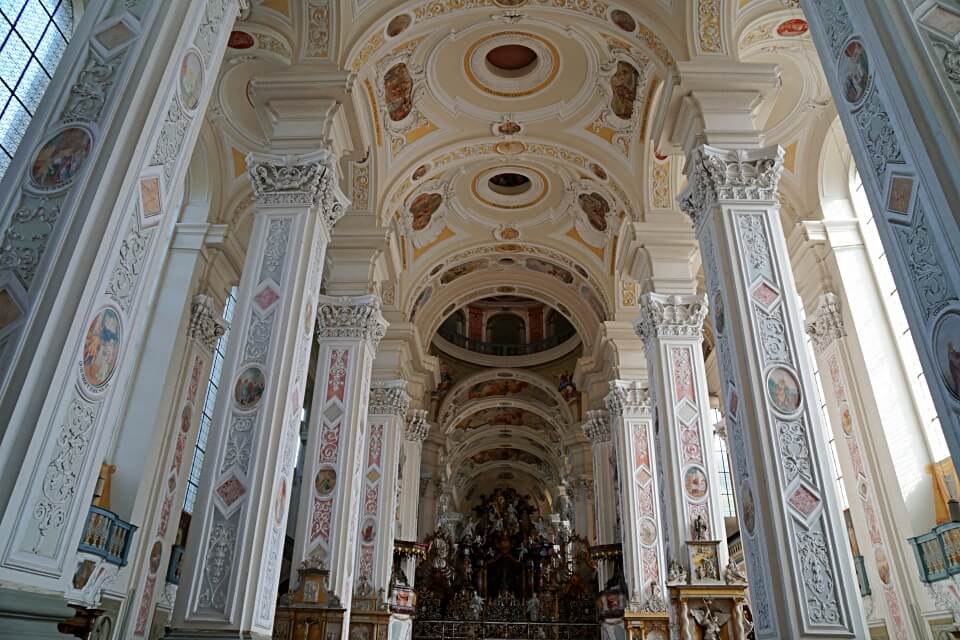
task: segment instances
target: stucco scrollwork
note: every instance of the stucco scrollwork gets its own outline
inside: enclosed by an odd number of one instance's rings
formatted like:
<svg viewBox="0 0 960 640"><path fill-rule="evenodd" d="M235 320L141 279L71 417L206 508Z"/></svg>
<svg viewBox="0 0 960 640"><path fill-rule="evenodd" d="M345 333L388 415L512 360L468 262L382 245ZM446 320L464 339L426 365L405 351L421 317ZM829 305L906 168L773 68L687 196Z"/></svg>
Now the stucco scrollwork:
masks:
<svg viewBox="0 0 960 640"><path fill-rule="evenodd" d="M316 206L320 204L324 192L322 181L328 172L333 174L331 154L325 150L311 156L279 156L251 153L247 155L246 160L249 175L258 206L288 206L295 205Z"/></svg>
<svg viewBox="0 0 960 640"><path fill-rule="evenodd" d="M404 438L409 441L416 441L423 442L429 434L430 426L427 420L428 411L419 409L412 411L406 423L404 434Z"/></svg>
<svg viewBox="0 0 960 640"><path fill-rule="evenodd" d="M129 230L120 247L118 260L105 293L126 311L135 292L144 263L151 245L153 232L149 231L142 231L139 227L139 217L135 214L131 220Z"/></svg>
<svg viewBox="0 0 960 640"><path fill-rule="evenodd" d="M811 623L837 625L842 624L840 611L836 597L836 588L829 560L829 553L823 533L816 530L796 532L797 546L801 567L809 618Z"/></svg>
<svg viewBox="0 0 960 640"><path fill-rule="evenodd" d="M366 341L372 348L376 348L384 335L388 324L381 314L381 302L378 296L369 294L356 297L342 297L320 296L318 301L317 318L317 336L319 341L325 338L358 338Z"/></svg>
<svg viewBox="0 0 960 640"><path fill-rule="evenodd" d="M217 340L225 334L227 326L226 322L217 316L214 311L212 298L204 294L196 294L193 299L191 306L191 314L187 332L188 337L197 340L208 352L212 352Z"/></svg>
<svg viewBox="0 0 960 640"><path fill-rule="evenodd" d="M806 331L811 338L816 351L820 354L837 340L843 338L846 334L840 306L840 300L838 296L830 291L821 295L818 299L818 306L806 324Z"/></svg>
<svg viewBox="0 0 960 640"><path fill-rule="evenodd" d="M66 123L81 121L95 122L99 119L107 99L108 92L115 82L115 74L120 64L120 60L102 61L92 54L88 59L76 82L70 89L70 94L61 116L61 120Z"/></svg>
<svg viewBox="0 0 960 640"><path fill-rule="evenodd" d="M581 429L592 445L611 441L611 433L609 417L606 411L602 410L592 410L586 412L586 421L581 425Z"/></svg>
<svg viewBox="0 0 960 640"><path fill-rule="evenodd" d="M656 337L683 337L702 338L703 322L708 312L706 297L701 295L666 295L654 293L648 293L641 296L639 302L640 316L634 323L634 328L638 336L646 341Z"/></svg>
<svg viewBox="0 0 960 640"><path fill-rule="evenodd" d="M409 406L410 397L406 390L406 381L399 380L391 381L376 381L371 385L368 406L368 415L379 415L404 416Z"/></svg>
<svg viewBox="0 0 960 640"><path fill-rule="evenodd" d="M678 198L678 204L698 228L710 206L722 200L776 202L779 182L783 169L784 150L778 147L753 150L724 150L702 144L693 153L690 159L691 168L688 174L689 185Z"/></svg>
<svg viewBox="0 0 960 640"><path fill-rule="evenodd" d="M227 588L232 570L234 549L237 541L237 522L216 518L206 543L207 560L204 564L203 586L201 587L198 599L198 607L202 610L223 611L226 605Z"/></svg>

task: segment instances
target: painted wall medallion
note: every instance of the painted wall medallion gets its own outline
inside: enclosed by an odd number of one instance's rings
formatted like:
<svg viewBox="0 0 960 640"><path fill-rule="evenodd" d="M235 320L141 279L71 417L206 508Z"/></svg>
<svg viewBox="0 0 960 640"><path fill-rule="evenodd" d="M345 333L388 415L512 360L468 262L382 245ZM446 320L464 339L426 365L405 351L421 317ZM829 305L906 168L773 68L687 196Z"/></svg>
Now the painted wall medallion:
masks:
<svg viewBox="0 0 960 640"><path fill-rule="evenodd" d="M497 129L501 134L508 135L515 135L521 131L521 127L518 123L511 121L507 121L499 125Z"/></svg>
<svg viewBox="0 0 960 640"><path fill-rule="evenodd" d="M307 304L305 308L304 317L304 328L303 326L304 333L309 334L313 328L314 318L314 311L312 301L308 300Z"/></svg>
<svg viewBox="0 0 960 640"><path fill-rule="evenodd" d="M960 313L953 311L948 311L937 322L934 331L934 351L937 355L943 379L948 389L956 398L960 401Z"/></svg>
<svg viewBox="0 0 960 640"><path fill-rule="evenodd" d="M87 160L92 147L92 138L87 130L79 127L70 127L59 132L49 140L37 151L31 166L31 182L36 188L53 190L68 186L79 173Z"/></svg>
<svg viewBox="0 0 960 640"><path fill-rule="evenodd" d="M767 392L770 402L777 411L783 414L792 414L799 408L801 400L801 393L796 376L786 368L777 366L767 374Z"/></svg>
<svg viewBox="0 0 960 640"><path fill-rule="evenodd" d="M438 193L425 193L417 196L411 204L409 210L412 217L411 228L416 231L424 230L429 224L434 214L442 203L443 199L442 195Z"/></svg>
<svg viewBox="0 0 960 640"><path fill-rule="evenodd" d="M232 31L228 40L228 47L235 49L247 49L253 47L255 42L253 36L248 33L241 31Z"/></svg>
<svg viewBox="0 0 960 640"><path fill-rule="evenodd" d="M610 12L610 18L611 22L624 31L631 32L635 31L637 25L633 17L628 13L620 9L616 9Z"/></svg>
<svg viewBox="0 0 960 640"><path fill-rule="evenodd" d="M843 83L843 89L846 100L853 104L859 103L868 89L870 68L867 53L861 42L853 39L845 48L840 58L839 65L839 77Z"/></svg>
<svg viewBox="0 0 960 640"><path fill-rule="evenodd" d="M162 545L161 541L157 540L152 547L149 560L149 569L151 574L156 573L160 565L162 553Z"/></svg>
<svg viewBox="0 0 960 640"><path fill-rule="evenodd" d="M885 585L889 585L891 581L891 568L886 554L883 548L878 547L875 551L875 557L877 569L880 579Z"/></svg>
<svg viewBox="0 0 960 640"><path fill-rule="evenodd" d="M281 477L280 483L274 507L274 521L277 526L281 525L288 500L288 491L286 477Z"/></svg>
<svg viewBox="0 0 960 640"><path fill-rule="evenodd" d="M262 397L265 387L265 377L262 370L256 366L251 366L244 370L237 379L234 391L235 400L239 408L243 410L248 410L256 407Z"/></svg>
<svg viewBox="0 0 960 640"><path fill-rule="evenodd" d="M642 544L649 546L655 543L657 538L657 529L655 523L649 518L641 518L639 525L639 537Z"/></svg>
<svg viewBox="0 0 960 640"><path fill-rule="evenodd" d="M203 78L204 74L202 62L198 54L191 50L186 53L181 62L179 81L180 95L183 105L190 111L195 110L199 103L203 85Z"/></svg>
<svg viewBox="0 0 960 640"><path fill-rule="evenodd" d="M181 414L180 425L181 432L186 433L190 430L192 422L192 407L189 405L185 405L183 409Z"/></svg>
<svg viewBox="0 0 960 640"><path fill-rule="evenodd" d="M429 169L429 165L424 164L419 166L412 175L412 180L419 180L425 176Z"/></svg>
<svg viewBox="0 0 960 640"><path fill-rule="evenodd" d="M741 493L743 497L741 506L744 525L747 531L750 535L754 535L756 520L756 508L755 501L750 485L744 482Z"/></svg>
<svg viewBox="0 0 960 640"><path fill-rule="evenodd" d="M366 543L372 543L376 536L376 529L375 522L372 518L368 518L363 522L360 533L362 541Z"/></svg>
<svg viewBox="0 0 960 640"><path fill-rule="evenodd" d="M443 286L449 284L460 278L480 270L485 269L489 266L489 261L485 259L477 259L452 267L443 273L440 278L440 282Z"/></svg>
<svg viewBox="0 0 960 640"><path fill-rule="evenodd" d="M841 411L841 425L844 432L848 436L852 434L852 419L849 407L844 405Z"/></svg>
<svg viewBox="0 0 960 640"><path fill-rule="evenodd" d="M809 26L806 20L800 19L790 19L778 25L776 31L779 36L784 37L796 37L807 33Z"/></svg>
<svg viewBox="0 0 960 640"><path fill-rule="evenodd" d="M635 103L639 85L639 73L635 67L625 61L618 61L616 71L610 81L612 93L610 107L616 116L624 120L631 120L633 116Z"/></svg>
<svg viewBox="0 0 960 640"><path fill-rule="evenodd" d="M315 488L319 496L328 496L332 494L336 487L336 479L337 475L335 469L331 468L325 468L318 471L315 477Z"/></svg>
<svg viewBox="0 0 960 640"><path fill-rule="evenodd" d="M526 145L517 140L500 141L494 145L494 149L498 154L511 156L523 153L526 149Z"/></svg>
<svg viewBox="0 0 960 640"><path fill-rule="evenodd" d="M602 180L606 180L608 176L607 173L603 167L595 163L590 163L589 167L595 176Z"/></svg>
<svg viewBox="0 0 960 640"><path fill-rule="evenodd" d="M696 466L692 466L685 471L684 478L684 487L686 492L689 497L695 500L701 499L706 496L708 487L706 475L702 469Z"/></svg>
<svg viewBox="0 0 960 640"><path fill-rule="evenodd" d="M525 263L526 268L532 271L549 275L559 280L565 284L573 284L575 279L572 273L565 269L542 260L535 258L527 258Z"/></svg>
<svg viewBox="0 0 960 640"><path fill-rule="evenodd" d="M118 361L122 333L120 319L117 313L114 309L108 307L101 310L93 319L89 326L85 337L83 353L83 376L87 383L94 387L101 387L106 384L114 372Z"/></svg>
<svg viewBox="0 0 960 640"><path fill-rule="evenodd" d="M714 326L716 334L723 334L725 327L725 311L722 296L719 292L714 295L713 301L714 307L715 326Z"/></svg>
<svg viewBox="0 0 960 640"><path fill-rule="evenodd" d="M412 22L411 15L403 13L396 16L390 20L386 27L385 32L388 37L396 37L406 30Z"/></svg>
<svg viewBox="0 0 960 640"><path fill-rule="evenodd" d="M403 121L411 112L413 107L412 99L413 81L406 64L398 63L389 69L384 76L383 85L387 108L390 119L395 122Z"/></svg>
<svg viewBox="0 0 960 640"><path fill-rule="evenodd" d="M606 217L610 211L609 203L598 193L594 192L592 193L583 193L579 195L578 200L581 210L586 214L588 221L594 229L604 233L607 229L607 222Z"/></svg>

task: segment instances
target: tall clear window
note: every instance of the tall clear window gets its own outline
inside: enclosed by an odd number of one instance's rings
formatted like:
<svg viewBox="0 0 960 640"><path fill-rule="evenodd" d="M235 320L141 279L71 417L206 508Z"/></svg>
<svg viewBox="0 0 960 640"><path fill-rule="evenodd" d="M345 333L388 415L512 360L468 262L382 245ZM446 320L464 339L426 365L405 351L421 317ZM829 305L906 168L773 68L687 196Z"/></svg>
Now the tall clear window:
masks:
<svg viewBox="0 0 960 640"><path fill-rule="evenodd" d="M63 55L72 33L74 17L72 0L0 0L0 179L4 175L17 148Z"/></svg>
<svg viewBox="0 0 960 640"><path fill-rule="evenodd" d="M823 390L822 379L811 338L807 336L806 343L807 353L811 364L814 369L814 374L816 401L824 430L824 436L828 441L830 468L836 485L841 508L846 511L849 507L848 500L843 480L843 474L839 460L836 441L829 414L824 399L825 395ZM801 309L803 303L798 303Z"/></svg>
<svg viewBox="0 0 960 640"><path fill-rule="evenodd" d="M719 433L715 432L714 438L716 461L718 471L720 504L723 517L736 517L736 507L734 495L732 478L726 440ZM715 425L723 419L720 410L713 408L710 413Z"/></svg>
<svg viewBox="0 0 960 640"><path fill-rule="evenodd" d="M219 385L229 333L229 328L218 341L213 354L212 365L204 400L199 431L189 475L183 510L192 514L197 495L202 468ZM232 319L236 304L237 287L233 287L228 294L224 307L223 318L228 324Z"/></svg>

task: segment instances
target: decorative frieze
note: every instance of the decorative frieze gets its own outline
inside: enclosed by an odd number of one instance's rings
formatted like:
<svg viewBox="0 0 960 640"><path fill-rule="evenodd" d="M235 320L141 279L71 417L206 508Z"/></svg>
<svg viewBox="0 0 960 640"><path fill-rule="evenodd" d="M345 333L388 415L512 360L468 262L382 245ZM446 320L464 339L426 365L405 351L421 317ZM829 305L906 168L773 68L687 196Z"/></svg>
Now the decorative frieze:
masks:
<svg viewBox="0 0 960 640"><path fill-rule="evenodd" d="M806 331L811 338L817 352L821 353L835 341L846 336L840 305L840 300L838 296L830 291L821 295L818 299L818 307L806 323Z"/></svg>
<svg viewBox="0 0 960 640"><path fill-rule="evenodd" d="M204 294L196 294L193 299L191 306L191 315L187 332L188 337L197 340L208 352L212 352L219 338L225 334L227 327L226 322L217 316L214 311L212 298Z"/></svg>
<svg viewBox="0 0 960 640"><path fill-rule="evenodd" d="M782 173L784 150L778 147L772 158L769 149L749 150L723 150L703 144L693 151L688 162L688 186L678 198L679 207L688 215L695 226L699 226L710 205L723 200L776 202L779 182Z"/></svg>
<svg viewBox="0 0 960 640"><path fill-rule="evenodd" d="M633 325L637 335L646 341L655 337L679 337L702 338L703 322L708 312L706 297L701 295L666 295L654 293L648 293L641 296L639 301L640 315Z"/></svg>
<svg viewBox="0 0 960 640"><path fill-rule="evenodd" d="M325 190L331 188L323 182L328 173L335 175L332 162L332 155L325 150L311 156L296 157L249 153L246 158L250 178L258 206L281 206L300 205L317 206L321 204Z"/></svg>
<svg viewBox="0 0 960 640"><path fill-rule="evenodd" d="M404 433L405 440L413 442L423 442L429 434L430 426L427 420L428 413L426 410L418 409L412 411L407 421Z"/></svg>
<svg viewBox="0 0 960 640"><path fill-rule="evenodd" d="M611 434L609 417L606 411L601 410L586 411L586 421L582 424L581 429L592 445L609 442L611 438Z"/></svg>
<svg viewBox="0 0 960 640"><path fill-rule="evenodd" d="M318 301L317 320L317 339L330 338L362 338L375 349L385 334L388 323L382 316L380 298L374 294L355 297L342 297L320 296Z"/></svg>
<svg viewBox="0 0 960 640"><path fill-rule="evenodd" d="M653 413L653 402L648 390L642 386L639 381L632 381L614 380L609 383L610 390L605 399L605 405L612 419L619 417L651 417Z"/></svg>
<svg viewBox="0 0 960 640"><path fill-rule="evenodd" d="M373 415L405 416L410 402L410 397L406 390L407 381L395 380L393 381L374 381L371 386L368 407L368 414Z"/></svg>

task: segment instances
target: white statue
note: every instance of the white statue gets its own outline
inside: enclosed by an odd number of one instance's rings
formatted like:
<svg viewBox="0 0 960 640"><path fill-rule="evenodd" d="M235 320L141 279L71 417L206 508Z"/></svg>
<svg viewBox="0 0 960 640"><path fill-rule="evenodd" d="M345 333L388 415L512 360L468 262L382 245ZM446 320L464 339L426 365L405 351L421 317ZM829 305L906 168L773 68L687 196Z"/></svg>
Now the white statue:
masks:
<svg viewBox="0 0 960 640"><path fill-rule="evenodd" d="M733 560L729 560L724 572L724 581L728 584L747 584L747 579L739 570L736 566Z"/></svg>
<svg viewBox="0 0 960 640"><path fill-rule="evenodd" d="M685 584L687 581L687 572L680 563L673 559L669 564L668 575L668 584Z"/></svg>
<svg viewBox="0 0 960 640"><path fill-rule="evenodd" d="M535 593L526 601L526 609L528 621L533 622L539 622L541 614L541 604Z"/></svg>
<svg viewBox="0 0 960 640"><path fill-rule="evenodd" d="M720 634L724 626L730 618L729 613L721 613L716 611L711 608L712 600L704 600L704 608L691 610L691 614L702 630L702 640L720 640Z"/></svg>
<svg viewBox="0 0 960 640"><path fill-rule="evenodd" d="M484 603L483 598L474 590L469 607L470 611L471 619L476 621L481 619Z"/></svg>

